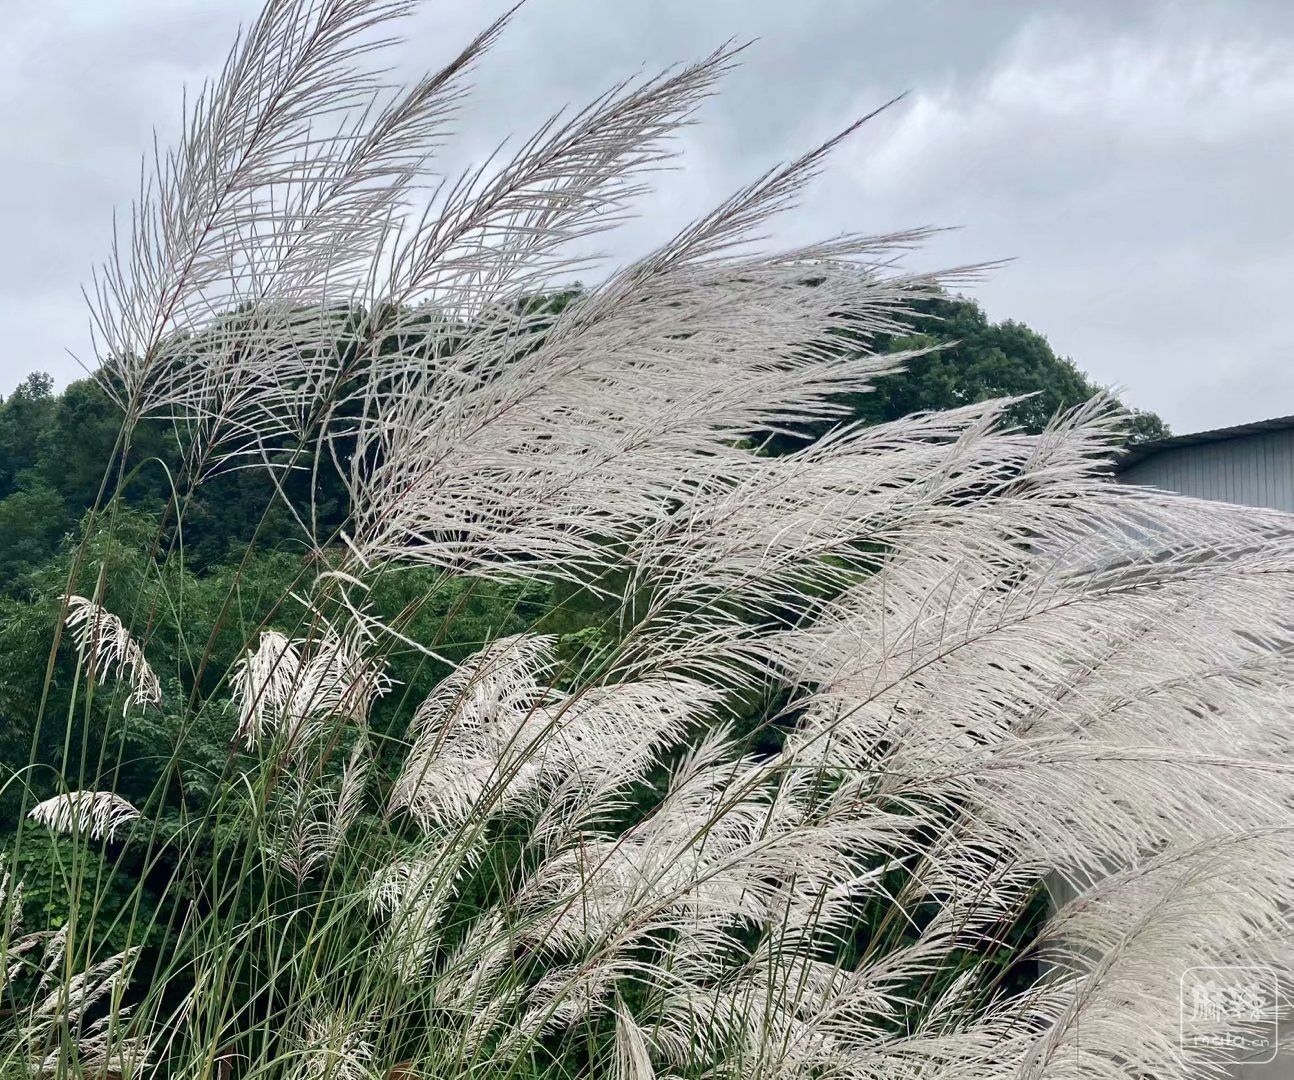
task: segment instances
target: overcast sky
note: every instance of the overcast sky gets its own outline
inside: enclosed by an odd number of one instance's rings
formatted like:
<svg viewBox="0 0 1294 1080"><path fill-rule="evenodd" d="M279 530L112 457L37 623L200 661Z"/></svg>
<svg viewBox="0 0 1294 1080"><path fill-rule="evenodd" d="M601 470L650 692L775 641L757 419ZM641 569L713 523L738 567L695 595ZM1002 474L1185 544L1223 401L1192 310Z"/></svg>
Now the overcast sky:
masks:
<svg viewBox="0 0 1294 1080"><path fill-rule="evenodd" d="M1026 321L1103 384L1118 386L1132 405L1157 411L1180 433L1294 412L1294 2L1284 0L1020 2L981 0L530 0L478 73L476 95L463 117L460 156L478 153L564 104L581 103L627 73L701 55L731 37L760 39L684 139L684 167L660 180L660 192L611 252L627 258L778 161L793 156L902 90L911 94L841 150L803 208L780 224L779 239L804 239L845 230L881 231L916 225L956 225L913 264L925 267L1006 257L1016 260L974 290L992 318ZM88 337L79 287L107 250L113 208L127 208L153 127L172 130L181 88L214 73L239 23L255 14L258 0L0 0L6 32L0 40L0 314L4 327L0 393L32 370L48 370L62 383L82 373L68 350L87 360ZM490 0L429 0L408 27L400 62L409 73L445 60L504 5Z"/></svg>

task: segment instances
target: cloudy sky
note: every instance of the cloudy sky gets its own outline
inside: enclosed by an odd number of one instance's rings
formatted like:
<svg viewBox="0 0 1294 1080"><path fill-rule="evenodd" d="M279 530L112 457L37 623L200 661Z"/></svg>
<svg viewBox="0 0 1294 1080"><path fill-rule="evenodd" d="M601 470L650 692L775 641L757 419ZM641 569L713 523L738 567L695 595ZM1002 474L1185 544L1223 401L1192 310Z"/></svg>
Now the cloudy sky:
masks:
<svg viewBox="0 0 1294 1080"><path fill-rule="evenodd" d="M780 239L921 225L961 226L939 238L914 264L926 267L1007 257L1015 260L974 290L992 317L1026 321L1102 383L1119 387L1133 406L1157 410L1179 433L1294 412L1294 4L1286 0L1019 0L530 0L480 71L457 154L467 160L567 103L581 103L626 73L698 56L731 37L759 39L684 140L684 159L610 253L627 258L776 162L798 153L903 90L910 95L842 148L804 207L779 224ZM126 208L154 125L166 136L178 113L180 87L213 74L240 21L253 16L258 0L0 0L7 33L0 40L0 315L4 328L0 393L33 369L50 371L60 383L80 375L89 340L79 288L108 245L113 207ZM444 60L505 5L494 0L428 0L408 28L400 63L409 74Z"/></svg>

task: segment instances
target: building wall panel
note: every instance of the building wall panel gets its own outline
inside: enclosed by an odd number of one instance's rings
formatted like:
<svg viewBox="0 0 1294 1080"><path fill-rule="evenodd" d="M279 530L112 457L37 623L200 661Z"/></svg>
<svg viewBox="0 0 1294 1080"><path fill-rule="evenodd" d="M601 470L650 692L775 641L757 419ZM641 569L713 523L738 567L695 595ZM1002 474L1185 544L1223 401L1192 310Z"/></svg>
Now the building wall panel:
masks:
<svg viewBox="0 0 1294 1080"><path fill-rule="evenodd" d="M1157 487L1193 496L1244 505L1269 507L1294 512L1294 427L1237 436L1201 444L1169 447L1131 465L1120 474L1124 482Z"/></svg>

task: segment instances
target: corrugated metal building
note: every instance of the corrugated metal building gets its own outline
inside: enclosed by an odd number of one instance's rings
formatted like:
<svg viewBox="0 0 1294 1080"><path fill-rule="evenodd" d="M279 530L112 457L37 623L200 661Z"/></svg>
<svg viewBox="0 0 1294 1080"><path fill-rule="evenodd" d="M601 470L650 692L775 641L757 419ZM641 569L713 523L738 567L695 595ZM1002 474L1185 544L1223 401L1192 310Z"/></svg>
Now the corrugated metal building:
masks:
<svg viewBox="0 0 1294 1080"><path fill-rule="evenodd" d="M1123 482L1152 486L1196 497L1294 512L1294 415L1249 424L1167 438L1137 445L1115 465Z"/></svg>

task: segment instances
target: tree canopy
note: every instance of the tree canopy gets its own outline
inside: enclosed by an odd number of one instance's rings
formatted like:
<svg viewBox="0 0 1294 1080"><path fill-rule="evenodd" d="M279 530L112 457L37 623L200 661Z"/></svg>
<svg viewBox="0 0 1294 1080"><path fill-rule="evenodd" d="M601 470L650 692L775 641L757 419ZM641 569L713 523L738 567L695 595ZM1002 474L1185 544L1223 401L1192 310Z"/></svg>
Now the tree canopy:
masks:
<svg viewBox="0 0 1294 1080"><path fill-rule="evenodd" d="M907 361L903 371L877 379L872 392L842 396L848 406L849 420L873 424L896 420L916 412L943 410L997 398L1026 397L1010 408L1009 419L1029 434L1039 432L1052 417L1089 399L1103 390L1070 359L1056 354L1044 335L1019 321L991 322L976 301L951 296L918 300L907 320L911 331L890 336L883 344L885 352L927 351ZM1130 443L1147 441L1168 435L1168 426L1154 412L1133 410L1128 434ZM819 437L840 420L832 418L803 426L808 439ZM776 448L785 449L805 440L782 438L775 441Z"/></svg>

